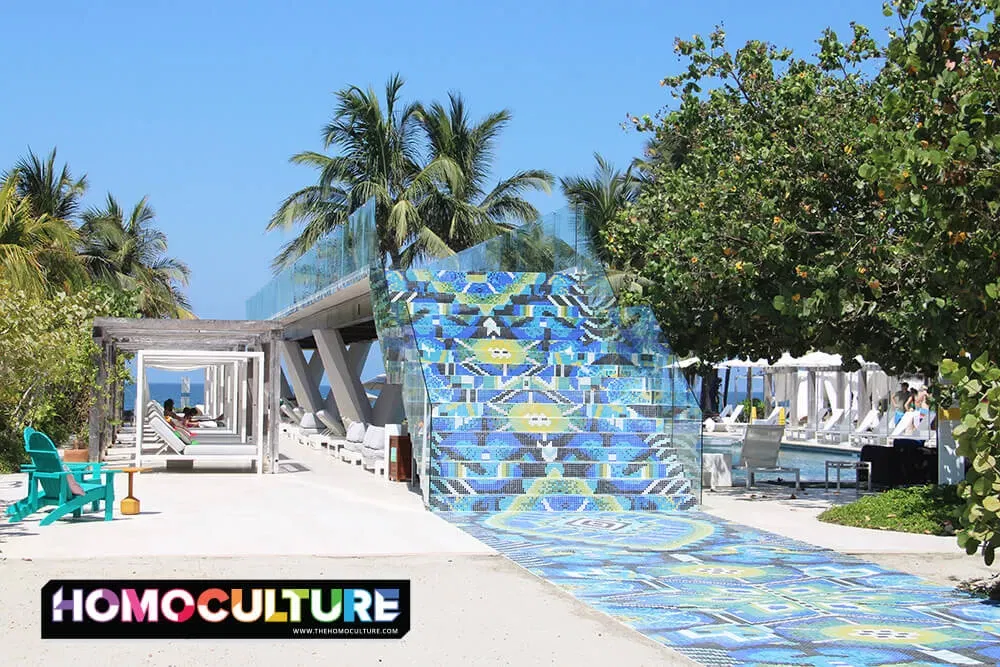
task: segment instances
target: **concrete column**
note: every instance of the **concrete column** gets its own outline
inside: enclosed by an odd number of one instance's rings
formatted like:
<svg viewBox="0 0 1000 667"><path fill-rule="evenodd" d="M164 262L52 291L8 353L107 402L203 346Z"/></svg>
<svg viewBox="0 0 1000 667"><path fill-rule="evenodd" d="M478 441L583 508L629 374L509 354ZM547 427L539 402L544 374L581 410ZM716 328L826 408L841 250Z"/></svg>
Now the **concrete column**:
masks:
<svg viewBox="0 0 1000 667"><path fill-rule="evenodd" d="M402 397L402 384L385 384L379 394L372 411L372 423L377 426L384 426L388 424L401 424L404 417L404 413Z"/></svg>
<svg viewBox="0 0 1000 667"><path fill-rule="evenodd" d="M307 412L302 418L301 427L309 429L315 429L319 427L314 417L314 413L323 408L323 403L317 384L312 383L308 365L300 345L294 341L281 341L280 345L299 406Z"/></svg>
<svg viewBox="0 0 1000 667"><path fill-rule="evenodd" d="M284 372L279 363L278 370L278 374L280 378L280 390L279 399L290 399L293 395L293 391L284 373Z"/></svg>
<svg viewBox="0 0 1000 667"><path fill-rule="evenodd" d="M342 416L355 421L372 422L372 409L360 379L360 373L356 371L358 360L353 358L354 364L341 335L338 330L314 330L313 335L326 372L337 407Z"/></svg>
<svg viewBox="0 0 1000 667"><path fill-rule="evenodd" d="M318 388L322 382L324 371L322 360L317 350L313 350L313 353L307 363L307 369L310 381Z"/></svg>

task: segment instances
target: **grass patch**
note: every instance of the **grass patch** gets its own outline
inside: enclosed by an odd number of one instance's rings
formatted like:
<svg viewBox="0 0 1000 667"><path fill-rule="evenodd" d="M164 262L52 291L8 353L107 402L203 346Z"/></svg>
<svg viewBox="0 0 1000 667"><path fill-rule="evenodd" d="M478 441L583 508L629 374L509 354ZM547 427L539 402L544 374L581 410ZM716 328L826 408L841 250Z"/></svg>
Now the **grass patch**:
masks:
<svg viewBox="0 0 1000 667"><path fill-rule="evenodd" d="M828 509L817 517L822 521L847 526L944 536L954 535L958 522L959 513L964 504L958 495L956 486L945 486L926 485L891 490L871 496L867 496L849 504Z"/></svg>

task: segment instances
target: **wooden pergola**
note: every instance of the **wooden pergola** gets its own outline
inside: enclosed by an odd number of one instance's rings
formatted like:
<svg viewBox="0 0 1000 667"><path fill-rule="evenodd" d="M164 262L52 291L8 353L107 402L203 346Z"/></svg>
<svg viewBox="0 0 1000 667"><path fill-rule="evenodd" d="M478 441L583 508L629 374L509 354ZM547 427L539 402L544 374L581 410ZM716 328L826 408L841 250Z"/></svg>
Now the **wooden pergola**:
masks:
<svg viewBox="0 0 1000 667"><path fill-rule="evenodd" d="M116 364L120 354L133 354L143 350L194 350L208 352L261 352L264 356L264 405L261 410L264 417L267 447L265 457L272 472L276 468L278 452L276 447L280 414L281 362L279 342L283 339L283 328L278 322L267 320L205 320L94 318L93 337L98 349L95 360L98 371L95 397L89 414L89 459L97 462L113 438L112 419L121 419L123 388L108 384L108 369ZM259 406L249 405L255 412Z"/></svg>

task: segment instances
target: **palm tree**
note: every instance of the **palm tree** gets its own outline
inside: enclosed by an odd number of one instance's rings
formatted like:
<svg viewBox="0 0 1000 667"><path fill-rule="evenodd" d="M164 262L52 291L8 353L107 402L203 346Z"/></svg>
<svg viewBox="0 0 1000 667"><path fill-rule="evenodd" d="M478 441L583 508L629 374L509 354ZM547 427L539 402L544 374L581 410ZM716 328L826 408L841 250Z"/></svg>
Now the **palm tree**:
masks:
<svg viewBox="0 0 1000 667"><path fill-rule="evenodd" d="M36 216L46 215L69 222L79 210L80 200L87 188L86 176L74 181L66 163L58 173L55 167L56 149L43 161L29 149L28 156L20 159L14 169L20 174L17 190L19 196L30 199L32 213Z"/></svg>
<svg viewBox="0 0 1000 667"><path fill-rule="evenodd" d="M427 203L423 235L407 249L404 264L428 254L437 256L459 252L538 217L538 211L522 197L528 191L550 192L555 180L551 174L542 170L521 171L500 182L487 193L486 188L492 165L497 139L512 117L508 109L492 113L478 123L472 121L460 94L451 93L448 108L437 102L419 113L419 121L427 137L432 159L447 158L457 165L463 175L454 189L447 182L430 195Z"/></svg>
<svg viewBox="0 0 1000 667"><path fill-rule="evenodd" d="M603 236L603 231L611 220L615 218L629 204L635 201L639 192L640 179L630 166L623 174L599 154L595 152L596 168L593 178L574 176L560 179L564 194L571 204L577 207L582 215L587 236L598 259L610 266L610 258Z"/></svg>
<svg viewBox="0 0 1000 667"><path fill-rule="evenodd" d="M292 194L284 201L268 225L268 231L300 224L304 227L297 237L285 245L273 263L275 270L286 266L308 251L323 237L346 223L348 216L369 199L375 197L378 250L398 266L404 246L420 234L422 226L419 208L439 182L453 183L462 176L453 162L437 158L424 165L419 164L421 148L417 122L419 105L400 101L400 90L404 82L399 75L393 75L385 85L385 109L374 91L351 86L336 93L337 103L333 119L323 130L324 148L337 147L341 153L334 156L308 151L292 156L292 163L311 166L319 171L318 182Z"/></svg>
<svg viewBox="0 0 1000 667"><path fill-rule="evenodd" d="M143 317L160 317L193 318L189 304L181 289L189 283L190 270L183 262L167 256L168 246L165 234L152 225L156 217L146 198L139 201L128 215L110 193L103 208L91 208L82 215L81 233L85 239L81 255L93 280L116 288L137 293L139 301L139 311Z"/></svg>
<svg viewBox="0 0 1000 667"><path fill-rule="evenodd" d="M300 235L284 246L274 262L275 270L288 265L310 250L323 237L346 223L348 216L371 197L375 197L379 251L398 267L406 267L420 256L445 256L472 246L518 223L535 218L538 212L519 196L530 188L548 191L554 179L543 171L525 171L484 192L496 139L511 115L506 111L494 114L476 126L468 121L461 98L453 94L450 112L436 104L427 112L417 103L404 104L399 98L403 79L395 74L386 83L383 106L376 92L352 86L338 92L334 118L324 129L324 149L336 147L340 153L332 156L315 152L302 152L292 158L293 163L309 165L319 172L318 182L288 196L269 223L268 231L302 225Z"/></svg>
<svg viewBox="0 0 1000 667"><path fill-rule="evenodd" d="M36 293L52 292L59 286L56 278L71 274L71 266L75 260L73 251L78 240L77 232L62 219L43 214L36 216L31 198L17 194L22 177L16 168L5 175L0 183L0 275L14 288Z"/></svg>

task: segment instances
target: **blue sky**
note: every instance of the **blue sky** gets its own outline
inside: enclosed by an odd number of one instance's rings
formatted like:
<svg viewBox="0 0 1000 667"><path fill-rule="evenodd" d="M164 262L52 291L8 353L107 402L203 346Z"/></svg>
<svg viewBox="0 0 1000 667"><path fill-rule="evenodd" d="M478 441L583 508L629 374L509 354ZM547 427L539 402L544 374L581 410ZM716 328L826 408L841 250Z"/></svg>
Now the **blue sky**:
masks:
<svg viewBox="0 0 1000 667"><path fill-rule="evenodd" d="M467 0L410 2L204 2L148 0L139 3L92 0L86 3L16 3L6 6L0 33L0 57L5 64L0 124L0 164L11 164L29 148L45 154L55 145L77 174L87 173L92 187L86 203L98 205L109 190L128 206L148 194L174 255L192 266L190 297L196 313L202 318L242 318L245 299L269 279L269 262L285 238L262 230L283 196L310 181L312 174L287 162L295 151L321 148L319 134L332 109L332 92L348 84L381 87L388 75L399 70L407 80L406 97L427 102L460 90L476 116L507 107L515 116L498 147L496 177L525 168L545 168L558 176L591 171L595 149L622 166L638 153L643 138L620 127L627 114L653 113L671 101L657 81L680 68L672 47L674 37L706 32L724 22L732 46L759 37L812 54L819 31L829 25L846 35L851 19L875 27L884 23L877 0L829 2L777 1L481 2ZM533 199L543 213L562 207L564 200L557 194Z"/></svg>

